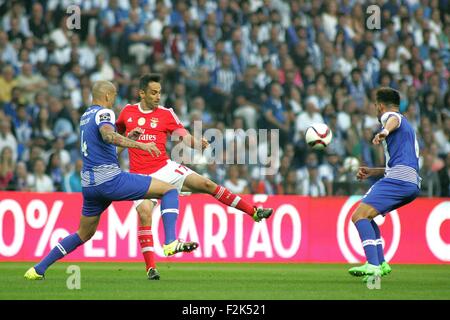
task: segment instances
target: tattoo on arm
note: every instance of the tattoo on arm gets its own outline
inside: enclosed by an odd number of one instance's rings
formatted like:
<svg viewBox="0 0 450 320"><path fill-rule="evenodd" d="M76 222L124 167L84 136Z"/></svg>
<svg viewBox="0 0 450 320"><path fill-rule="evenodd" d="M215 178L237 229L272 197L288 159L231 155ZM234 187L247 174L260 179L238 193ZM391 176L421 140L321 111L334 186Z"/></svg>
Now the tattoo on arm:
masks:
<svg viewBox="0 0 450 320"><path fill-rule="evenodd" d="M100 132L102 136L103 141L110 144L125 148L138 148L140 147L140 143L123 136L114 131L113 127L109 125L104 125L100 128Z"/></svg>

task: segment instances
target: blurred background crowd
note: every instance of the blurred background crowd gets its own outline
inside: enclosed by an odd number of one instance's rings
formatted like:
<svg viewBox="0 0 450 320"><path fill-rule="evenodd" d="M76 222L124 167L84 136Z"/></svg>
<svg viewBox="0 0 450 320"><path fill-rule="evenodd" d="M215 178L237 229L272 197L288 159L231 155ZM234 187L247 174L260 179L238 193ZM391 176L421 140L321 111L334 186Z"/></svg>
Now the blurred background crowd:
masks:
<svg viewBox="0 0 450 320"><path fill-rule="evenodd" d="M81 115L91 102L90 89L93 82L102 79L113 81L118 89L116 115L125 104L138 102L139 75L150 72L163 73L163 105L173 108L186 127L193 128L194 121L201 120L203 129L214 128L222 130L227 150L239 150L239 155L268 151L276 157L274 174L266 175L267 166L255 164L228 165L199 162L191 167L237 193L296 194L313 196L363 194L374 181L357 182L354 171L357 165L384 166L383 150L370 143L380 124L373 104L376 87L383 86L395 87L401 94L400 110L415 128L420 150L420 174L422 178L422 196L450 196L450 0L381 0L377 1L343 0L330 1L314 0L80 0L17 1L0 0L0 190L77 192L81 190L78 122ZM315 122L325 122L332 129L333 141L324 152L315 152L304 143L304 130ZM231 134L225 129L279 129L280 141L279 149L270 151L270 143L248 141L243 133ZM366 23L370 15L365 11L369 4L379 5L381 16L380 29L374 29ZM66 10L73 4L80 8L79 28L73 10ZM126 155L121 160L126 169Z"/></svg>

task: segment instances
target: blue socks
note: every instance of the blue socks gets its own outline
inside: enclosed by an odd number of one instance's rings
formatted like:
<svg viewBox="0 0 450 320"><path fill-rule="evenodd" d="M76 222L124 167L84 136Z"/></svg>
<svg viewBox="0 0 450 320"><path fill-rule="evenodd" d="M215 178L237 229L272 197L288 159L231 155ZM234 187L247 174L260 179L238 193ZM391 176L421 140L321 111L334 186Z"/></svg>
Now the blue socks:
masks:
<svg viewBox="0 0 450 320"><path fill-rule="evenodd" d="M34 266L35 269L38 274L43 275L49 266L66 255L74 250L83 243L77 233L73 233L60 241L47 255L47 256Z"/></svg>
<svg viewBox="0 0 450 320"><path fill-rule="evenodd" d="M371 223L368 219L361 219L356 222L355 225L359 233L365 253L368 263L377 266L379 265L378 254L377 249L375 232L373 227Z"/></svg>
<svg viewBox="0 0 450 320"><path fill-rule="evenodd" d="M166 245L176 240L176 224L178 216L179 208L179 197L177 189L171 189L165 193L161 199L161 211L164 228L165 234L165 240L164 244Z"/></svg>
<svg viewBox="0 0 450 320"><path fill-rule="evenodd" d="M385 260L384 255L382 242L381 237L380 230L377 224L373 219L371 222L371 224L374 230L375 234L376 243L378 256L379 264L382 264Z"/></svg>

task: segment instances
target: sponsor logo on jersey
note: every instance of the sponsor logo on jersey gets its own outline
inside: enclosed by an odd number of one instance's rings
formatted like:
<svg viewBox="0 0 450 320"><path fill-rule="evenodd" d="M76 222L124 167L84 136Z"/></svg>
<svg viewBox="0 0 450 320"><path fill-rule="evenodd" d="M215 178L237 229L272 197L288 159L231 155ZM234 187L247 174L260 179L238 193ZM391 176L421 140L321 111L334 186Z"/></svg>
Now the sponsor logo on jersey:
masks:
<svg viewBox="0 0 450 320"><path fill-rule="evenodd" d="M139 126L143 126L145 124L146 120L144 117L140 117L138 120L138 124Z"/></svg>
<svg viewBox="0 0 450 320"><path fill-rule="evenodd" d="M139 138L139 141L156 141L157 139L156 135L148 134L141 134Z"/></svg>

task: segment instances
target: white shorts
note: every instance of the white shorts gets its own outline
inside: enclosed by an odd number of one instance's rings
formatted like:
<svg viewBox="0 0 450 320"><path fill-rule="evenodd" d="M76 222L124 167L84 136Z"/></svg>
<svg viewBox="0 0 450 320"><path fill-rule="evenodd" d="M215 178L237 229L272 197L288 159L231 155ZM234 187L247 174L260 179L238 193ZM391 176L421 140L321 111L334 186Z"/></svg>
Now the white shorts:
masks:
<svg viewBox="0 0 450 320"><path fill-rule="evenodd" d="M170 184L176 187L179 193L183 195L188 195L192 193L188 192L181 192L186 177L195 172L191 170L191 169L187 167L169 159L166 165L155 172L148 175L157 179ZM135 208L139 206L145 199L141 199L139 200L135 200L134 203ZM151 199L154 204L157 205L157 199Z"/></svg>

